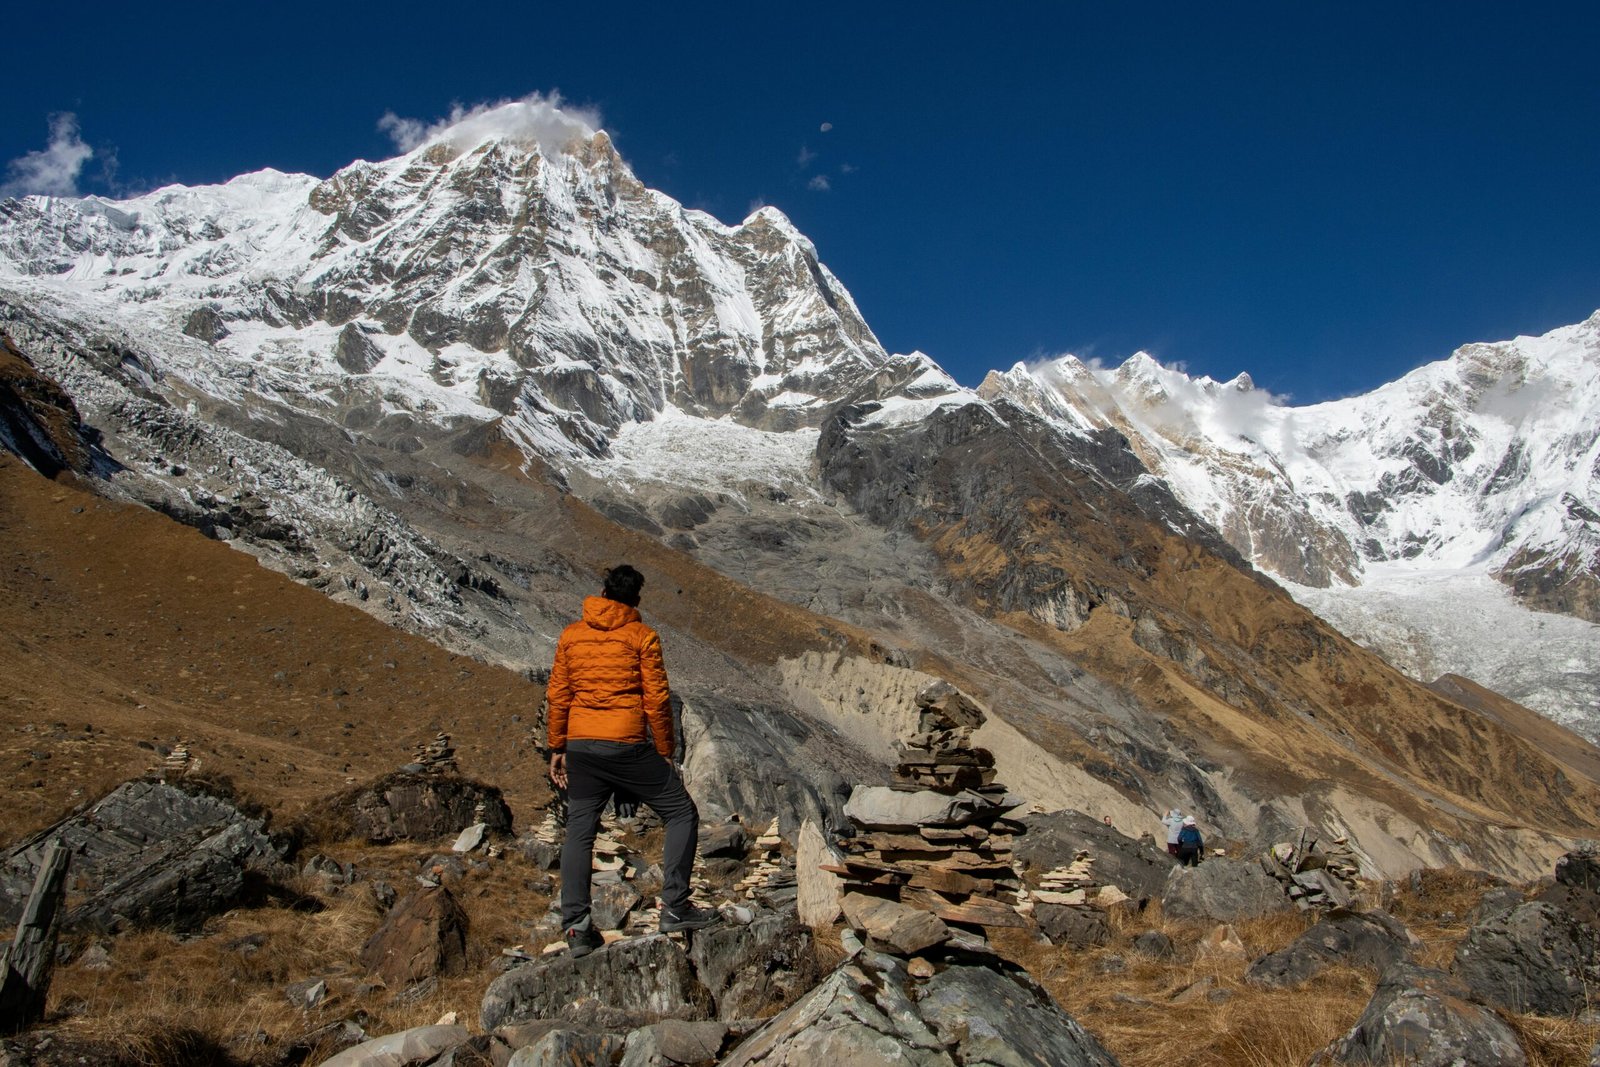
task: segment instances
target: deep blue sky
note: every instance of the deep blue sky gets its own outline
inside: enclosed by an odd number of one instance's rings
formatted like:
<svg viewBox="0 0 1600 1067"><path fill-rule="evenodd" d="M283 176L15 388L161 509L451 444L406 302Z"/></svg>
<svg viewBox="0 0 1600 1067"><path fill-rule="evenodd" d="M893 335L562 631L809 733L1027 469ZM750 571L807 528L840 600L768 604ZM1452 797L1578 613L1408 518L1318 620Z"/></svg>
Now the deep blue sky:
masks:
<svg viewBox="0 0 1600 1067"><path fill-rule="evenodd" d="M208 183L264 167L326 175L353 160L396 154L376 123L385 112L432 122L451 108L557 90L571 103L593 106L642 181L731 222L760 202L779 206L811 237L890 351L924 350L968 385L990 368L1069 351L1117 363L1137 349L1222 379L1246 370L1262 385L1302 403L1365 391L1468 342L1541 332L1600 309L1600 8L1587 3L1228 3L851 4L391 4L362 11L321 4L36 5L7 19L6 91L0 102L0 163L46 147L50 114L72 112L95 154L77 182L83 193L138 192L165 182Z"/></svg>

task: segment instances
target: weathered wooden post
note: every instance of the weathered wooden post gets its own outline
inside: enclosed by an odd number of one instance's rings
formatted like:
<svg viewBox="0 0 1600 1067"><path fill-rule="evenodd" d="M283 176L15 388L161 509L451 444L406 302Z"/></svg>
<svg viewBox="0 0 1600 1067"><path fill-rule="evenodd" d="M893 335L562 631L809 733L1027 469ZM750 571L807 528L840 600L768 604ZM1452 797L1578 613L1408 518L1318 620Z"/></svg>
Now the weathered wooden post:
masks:
<svg viewBox="0 0 1600 1067"><path fill-rule="evenodd" d="M15 1033L40 1021L43 1017L58 936L64 912L65 885L70 853L58 839L51 842L44 854L36 880L11 944L0 950L0 1033Z"/></svg>

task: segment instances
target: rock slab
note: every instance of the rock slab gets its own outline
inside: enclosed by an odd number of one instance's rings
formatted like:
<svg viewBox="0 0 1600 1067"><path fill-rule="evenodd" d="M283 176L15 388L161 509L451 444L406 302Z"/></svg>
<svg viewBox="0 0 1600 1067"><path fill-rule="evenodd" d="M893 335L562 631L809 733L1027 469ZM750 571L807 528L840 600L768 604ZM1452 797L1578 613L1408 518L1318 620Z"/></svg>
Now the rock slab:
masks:
<svg viewBox="0 0 1600 1067"><path fill-rule="evenodd" d="M933 1067L980 1064L1008 1067L1112 1067L1118 1062L1033 982L984 967L953 965L923 984L911 979L902 960L868 951L844 963L817 988L740 1045L723 1061L723 1067L800 1067L826 1063L832 1067L868 1067L888 1063Z"/></svg>
<svg viewBox="0 0 1600 1067"><path fill-rule="evenodd" d="M695 1021L708 1019L713 1014L714 998L694 973L683 950L663 934L618 942L576 960L564 954L531 962L497 977L488 987L480 1009L481 1028L487 1032L505 1024L544 1019L580 1019L597 1029L624 1032L671 1018Z"/></svg>
<svg viewBox="0 0 1600 1067"><path fill-rule="evenodd" d="M1256 960L1246 972L1244 981L1267 988L1289 988L1303 984L1335 963L1371 968L1381 973L1391 966L1410 957L1412 935L1399 920L1385 912L1357 913L1334 913L1320 921L1283 949Z"/></svg>
<svg viewBox="0 0 1600 1067"><path fill-rule="evenodd" d="M1458 947L1452 971L1471 991L1474 999L1514 1012L1535 1012L1552 1015L1571 1015L1588 1008L1588 990L1600 986L1600 938L1595 929L1565 910L1544 901L1534 901L1492 916L1472 928Z"/></svg>
<svg viewBox="0 0 1600 1067"><path fill-rule="evenodd" d="M1526 1067L1527 1058L1513 1032L1493 1012L1467 1001L1468 989L1445 973L1401 963L1385 972L1373 997L1354 1027L1313 1058L1309 1067L1403 1063L1411 1067Z"/></svg>
<svg viewBox="0 0 1600 1067"><path fill-rule="evenodd" d="M1279 883L1255 863L1214 858L1196 867L1173 867L1170 873L1161 896L1164 915L1172 918L1232 922L1255 918L1293 909L1293 905L1279 887Z"/></svg>
<svg viewBox="0 0 1600 1067"><path fill-rule="evenodd" d="M464 969L466 961L467 915L448 889L442 886L423 887L401 900L361 949L360 962L369 972L378 974L390 988L398 990L418 981L437 976L458 973Z"/></svg>

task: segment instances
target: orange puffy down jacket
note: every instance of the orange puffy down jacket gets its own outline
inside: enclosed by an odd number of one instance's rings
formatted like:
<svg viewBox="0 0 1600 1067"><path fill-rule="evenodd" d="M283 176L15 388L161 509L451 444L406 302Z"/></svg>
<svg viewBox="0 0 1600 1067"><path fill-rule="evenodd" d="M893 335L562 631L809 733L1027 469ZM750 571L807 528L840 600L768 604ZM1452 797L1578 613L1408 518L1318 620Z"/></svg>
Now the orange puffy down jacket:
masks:
<svg viewBox="0 0 1600 1067"><path fill-rule="evenodd" d="M568 626L559 639L547 689L549 750L563 752L569 739L593 739L626 742L647 741L647 722L656 750L669 760L672 756L673 736L669 689L659 638L654 630L642 622L638 609L595 595L584 600L582 619Z"/></svg>

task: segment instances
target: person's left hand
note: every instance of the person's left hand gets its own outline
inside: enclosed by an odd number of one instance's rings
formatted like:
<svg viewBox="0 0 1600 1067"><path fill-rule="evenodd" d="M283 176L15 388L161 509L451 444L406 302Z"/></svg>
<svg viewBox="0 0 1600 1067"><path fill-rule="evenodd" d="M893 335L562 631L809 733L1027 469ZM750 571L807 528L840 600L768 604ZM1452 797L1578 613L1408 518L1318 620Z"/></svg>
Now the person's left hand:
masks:
<svg viewBox="0 0 1600 1067"><path fill-rule="evenodd" d="M565 753L552 753L551 758L549 776L560 789L568 789L568 777Z"/></svg>

